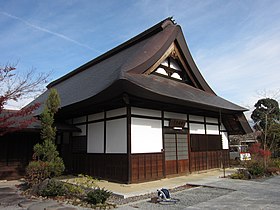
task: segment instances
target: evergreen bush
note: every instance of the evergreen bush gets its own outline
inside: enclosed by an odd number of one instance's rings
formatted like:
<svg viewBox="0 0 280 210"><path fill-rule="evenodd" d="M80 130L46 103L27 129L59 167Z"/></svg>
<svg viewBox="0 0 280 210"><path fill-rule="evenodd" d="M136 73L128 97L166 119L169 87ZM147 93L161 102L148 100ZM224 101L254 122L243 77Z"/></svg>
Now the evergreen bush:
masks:
<svg viewBox="0 0 280 210"><path fill-rule="evenodd" d="M256 161L252 161L248 163L247 168L249 172L252 176L259 177L264 175L265 173L265 169L263 163L261 163Z"/></svg>
<svg viewBox="0 0 280 210"><path fill-rule="evenodd" d="M55 143L56 133L56 129L54 125L53 126L54 120L54 115L57 111L60 103L59 95L55 89L51 89L47 101L46 99L46 105L40 117L42 127L41 134L41 139L44 141L40 144L36 144L34 147L34 153L33 155L34 161L30 162L26 169L27 175L27 179L30 185L38 184L47 178L55 177L60 176L63 172L65 168L62 158L59 157L59 153L57 150Z"/></svg>
<svg viewBox="0 0 280 210"><path fill-rule="evenodd" d="M31 161L27 167L26 170L26 181L32 186L36 185L40 183L47 178L50 177L49 164L48 162L38 161Z"/></svg>
<svg viewBox="0 0 280 210"><path fill-rule="evenodd" d="M45 186L44 184L38 192L38 194L45 197L49 197L62 196L66 194L67 193L67 189L63 183L61 181L53 179L48 179L50 180L46 180L47 182Z"/></svg>
<svg viewBox="0 0 280 210"><path fill-rule="evenodd" d="M112 193L108 191L103 188L102 189L98 188L94 190L87 193L87 198L88 202L94 204L94 205L99 204L104 204L109 197L110 197L111 194Z"/></svg>

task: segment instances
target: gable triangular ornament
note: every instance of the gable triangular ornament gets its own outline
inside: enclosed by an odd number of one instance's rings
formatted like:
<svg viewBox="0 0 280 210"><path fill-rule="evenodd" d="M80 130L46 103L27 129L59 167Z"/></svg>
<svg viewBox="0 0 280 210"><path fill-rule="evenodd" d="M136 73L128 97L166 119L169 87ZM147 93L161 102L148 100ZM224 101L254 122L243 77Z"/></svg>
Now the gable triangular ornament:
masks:
<svg viewBox="0 0 280 210"><path fill-rule="evenodd" d="M172 43L170 47L168 49L156 63L145 72L143 73L147 75L153 74L151 75L155 75L160 76L170 79L175 80L179 82L185 83L196 88L200 87L196 84L196 81L192 75L192 74L188 65L183 57L180 52L175 43Z"/></svg>

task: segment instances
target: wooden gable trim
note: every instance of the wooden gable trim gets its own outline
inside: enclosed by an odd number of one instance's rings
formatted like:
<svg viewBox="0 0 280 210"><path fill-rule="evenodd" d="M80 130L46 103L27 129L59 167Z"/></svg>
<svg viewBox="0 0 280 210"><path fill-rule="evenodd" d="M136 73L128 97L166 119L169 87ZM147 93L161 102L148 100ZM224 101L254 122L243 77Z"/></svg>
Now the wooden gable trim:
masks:
<svg viewBox="0 0 280 210"><path fill-rule="evenodd" d="M145 75L149 75L150 74L158 68L158 67L165 59L169 57L171 53L175 50L175 45L173 42L168 49L166 51L157 62L152 65L146 72L144 72Z"/></svg>
<svg viewBox="0 0 280 210"><path fill-rule="evenodd" d="M190 71L190 70L186 64L178 48L174 42L173 42L162 56L146 71L142 74L148 75L155 71L165 59L166 59L170 56L179 60L187 74L193 84L194 84L195 88L202 89L200 84L197 83L197 79L196 81L193 77L193 75Z"/></svg>
<svg viewBox="0 0 280 210"><path fill-rule="evenodd" d="M192 73L190 72L190 68L188 67L187 66L181 54L175 44L174 44L175 46L174 51L175 49L175 54L179 60L182 65L183 65L184 69L187 73L187 74L191 80L195 87L201 89L201 85L198 84L194 78Z"/></svg>

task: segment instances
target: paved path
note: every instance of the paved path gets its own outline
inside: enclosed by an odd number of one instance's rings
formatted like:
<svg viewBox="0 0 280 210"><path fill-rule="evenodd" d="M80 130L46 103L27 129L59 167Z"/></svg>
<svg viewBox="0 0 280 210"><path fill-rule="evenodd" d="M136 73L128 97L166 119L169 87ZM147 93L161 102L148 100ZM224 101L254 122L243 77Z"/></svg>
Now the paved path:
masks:
<svg viewBox="0 0 280 210"><path fill-rule="evenodd" d="M204 176L204 178L200 177L200 179L190 179L187 183L201 186L175 193L171 196L180 200L180 201L175 204L154 204L147 201L142 201L121 206L117 209L124 210L151 209L169 209L194 209L192 210L201 209L270 209L280 209L280 176L276 176L265 180L245 181L241 180L235 180L223 178L218 178L214 176ZM83 208L58 203L52 200L46 200L44 201L36 199L32 200L19 195L18 191L15 186L16 182L0 183L0 209L3 210L60 210L82 210Z"/></svg>
<svg viewBox="0 0 280 210"><path fill-rule="evenodd" d="M198 184L203 184L217 181L221 179L224 175L223 170L217 169L196 173L194 173L183 176L168 178L166 178L159 180L147 182L134 184L121 184L103 181L97 183L100 188L104 188L116 194L125 198L151 193L157 191L157 189L164 188L171 189L180 186L184 185L188 183L194 182ZM225 176L236 172L236 169L229 168L225 172Z"/></svg>
<svg viewBox="0 0 280 210"><path fill-rule="evenodd" d="M180 201L175 204L154 204L147 201L143 201L136 203L134 203L119 207L118 209L123 210L150 209L171 209L190 209L194 210L199 209L248 209L256 210L261 209L280 209L280 175L266 180L249 181L226 179L221 179L217 181L204 183L198 182L192 182L192 184L202 184L206 187L199 187L188 190L182 191L172 195L172 197L180 199Z"/></svg>
<svg viewBox="0 0 280 210"><path fill-rule="evenodd" d="M250 209L280 209L280 176L277 176L266 180L262 182L258 181L248 181L227 179L212 183L209 183L208 186L217 187L235 190L235 191L220 197L208 201L203 203L198 204L187 209Z"/></svg>
<svg viewBox="0 0 280 210"><path fill-rule="evenodd" d="M3 210L88 210L88 208L80 208L69 205L59 203L53 200L49 200L31 199L25 197L21 195L20 194L18 190L15 186L16 185L21 183L17 181L10 181L8 182L0 182L0 209Z"/></svg>

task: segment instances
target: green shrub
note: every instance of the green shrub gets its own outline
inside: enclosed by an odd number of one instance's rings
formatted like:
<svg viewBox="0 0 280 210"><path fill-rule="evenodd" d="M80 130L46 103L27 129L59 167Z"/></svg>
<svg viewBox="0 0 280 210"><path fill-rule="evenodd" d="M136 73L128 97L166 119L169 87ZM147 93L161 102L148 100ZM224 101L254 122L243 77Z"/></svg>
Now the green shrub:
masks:
<svg viewBox="0 0 280 210"><path fill-rule="evenodd" d="M230 175L230 178L235 179L251 179L251 175L247 169L238 169L237 172Z"/></svg>
<svg viewBox="0 0 280 210"><path fill-rule="evenodd" d="M62 159L63 158L57 157L53 160L55 161L50 161L49 163L49 167L50 177L57 177L61 175L65 169L65 167Z"/></svg>
<svg viewBox="0 0 280 210"><path fill-rule="evenodd" d="M47 178L57 177L57 176L61 175L64 170L64 165L62 159L59 157L57 157L55 161L50 161L52 162L46 161L40 161L42 160L35 161L31 161L26 168L26 179L29 185L33 186L40 183Z"/></svg>
<svg viewBox="0 0 280 210"><path fill-rule="evenodd" d="M280 160L278 157L277 159L273 159L272 162L273 162L273 166L278 167L276 168L280 168Z"/></svg>
<svg viewBox="0 0 280 210"><path fill-rule="evenodd" d="M58 180L52 179L48 180L46 180L47 182L47 184L42 186L40 190L39 189L38 194L45 197L49 197L62 196L66 194L67 193L67 189L64 184L64 183Z"/></svg>
<svg viewBox="0 0 280 210"><path fill-rule="evenodd" d="M94 204L94 205L99 204L104 204L109 197L110 197L111 193L111 192L108 191L103 188L102 189L98 188L92 191L88 192L87 197L88 202Z"/></svg>
<svg viewBox="0 0 280 210"><path fill-rule="evenodd" d="M81 188L83 187L72 184L68 183L64 183L64 185L66 189L66 195L78 197L80 197L85 194L85 191Z"/></svg>
<svg viewBox="0 0 280 210"><path fill-rule="evenodd" d="M257 176L255 177L263 176L265 173L265 169L263 165L263 163L251 161L252 162L248 163L247 168L249 172L252 176Z"/></svg>
<svg viewBox="0 0 280 210"><path fill-rule="evenodd" d="M49 165L47 162L39 161L31 161L27 167L26 170L26 179L29 185L33 186L36 185L40 183L44 180L50 176Z"/></svg>
<svg viewBox="0 0 280 210"><path fill-rule="evenodd" d="M79 174L77 179L76 177L73 181L73 183L74 183L85 188L88 188L93 189L97 187L97 183L96 185L97 179L95 179L92 177L88 175Z"/></svg>
<svg viewBox="0 0 280 210"><path fill-rule="evenodd" d="M34 187L37 188L37 195L39 195L47 197L62 196L79 197L79 198L85 196L85 191L82 187L68 183L63 182L55 179L46 179L37 186Z"/></svg>
<svg viewBox="0 0 280 210"><path fill-rule="evenodd" d="M244 179L245 178L243 174L237 172L230 175L231 180L232 179Z"/></svg>

